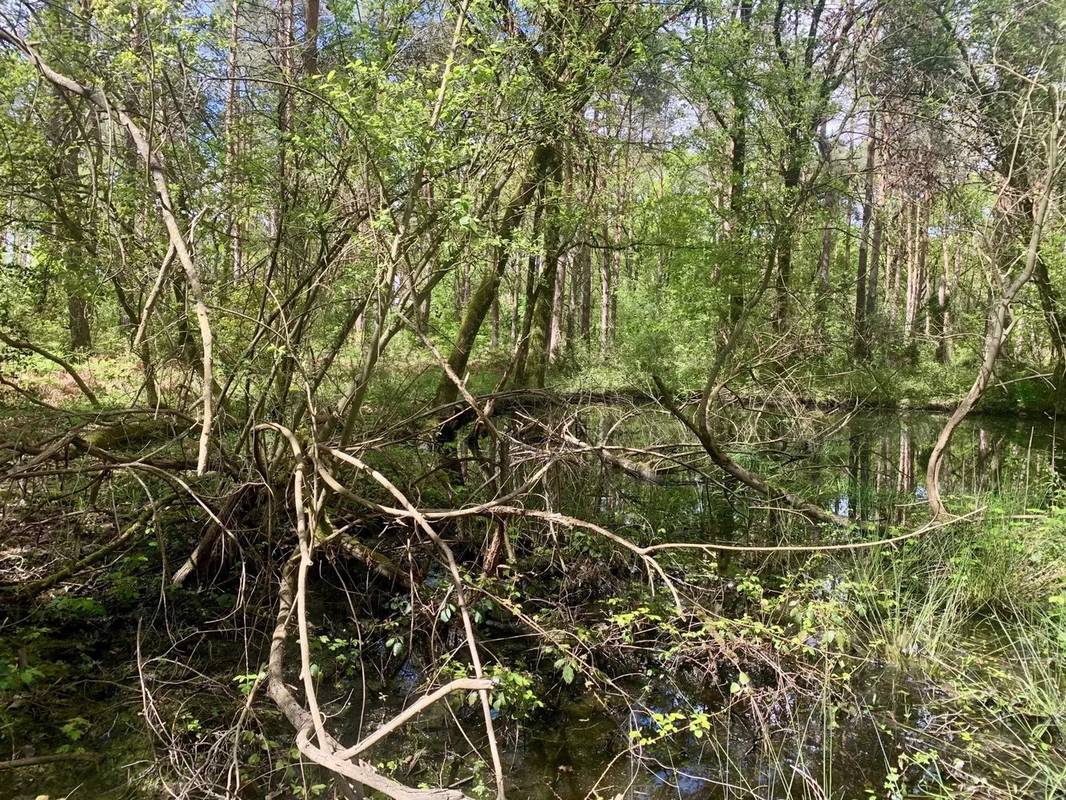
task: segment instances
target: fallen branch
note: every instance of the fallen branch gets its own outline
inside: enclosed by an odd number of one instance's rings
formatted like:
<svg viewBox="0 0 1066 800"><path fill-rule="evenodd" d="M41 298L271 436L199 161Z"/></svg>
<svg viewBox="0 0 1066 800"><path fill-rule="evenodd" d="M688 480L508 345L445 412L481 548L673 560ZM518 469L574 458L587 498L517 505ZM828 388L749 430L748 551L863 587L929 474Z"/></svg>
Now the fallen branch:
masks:
<svg viewBox="0 0 1066 800"><path fill-rule="evenodd" d="M637 462L615 453L606 444L596 445L585 442L569 433L563 432L560 437L567 443L595 453L603 463L615 467L635 479L656 485L665 485L669 482L658 473L654 467L648 464Z"/></svg>
<svg viewBox="0 0 1066 800"><path fill-rule="evenodd" d="M458 691L474 691L491 690L495 685L492 680L482 679L461 678L452 681L440 687L433 692L424 696L406 708L399 714L381 726L374 732L356 744L336 754L338 758L347 759L360 754L427 708L451 693Z"/></svg>
<svg viewBox="0 0 1066 800"><path fill-rule="evenodd" d="M96 760L99 756L95 752L76 752L58 753L20 758L0 762L0 771L11 769L21 768L74 760Z"/></svg>
<svg viewBox="0 0 1066 800"><path fill-rule="evenodd" d="M279 607L268 660L268 694L296 730L296 743L301 752L311 760L350 781L374 789L395 800L471 800L460 791L441 788L423 789L411 788L380 774L368 763L343 759L330 752L314 746L307 737L313 725L310 713L300 705L284 681L284 664L286 640L295 604L298 566L301 559L300 549L298 545L282 570L279 594ZM334 751L341 749L341 744L327 734L327 741Z"/></svg>
<svg viewBox="0 0 1066 800"><path fill-rule="evenodd" d="M372 548L367 546L351 535L342 533L336 539L337 546L350 557L358 561L380 576L409 590L411 589L411 581L409 576L391 560Z"/></svg>
<svg viewBox="0 0 1066 800"><path fill-rule="evenodd" d="M946 520L933 520L912 531L889 538L817 545L735 545L729 544L677 542L640 546L596 524L555 512L508 506L495 506L485 511L486 515L520 516L540 519L572 528L580 528L600 535L641 557L649 557L653 553L668 550L686 550L723 551L753 553L778 553L835 551L864 549L898 543L977 516L984 512L983 508L976 509L963 515Z"/></svg>
<svg viewBox="0 0 1066 800"><path fill-rule="evenodd" d="M181 567L175 573L171 581L172 585L177 586L183 585L190 575L205 562L218 540L226 530L225 526L230 520L244 498L245 492L250 489L258 488L259 484L243 484L228 496L218 515L218 520L212 519L209 523L206 531Z"/></svg>
<svg viewBox="0 0 1066 800"><path fill-rule="evenodd" d="M707 427L704 415L700 415L695 423L682 412L672 398L672 394L657 376L652 376L660 394L660 400L673 416L695 435L712 461L724 471L763 496L782 502L814 522L846 527L853 526L868 530L870 525L854 521L827 511L801 497L774 486L757 474L746 469L733 460L719 445Z"/></svg>
<svg viewBox="0 0 1066 800"><path fill-rule="evenodd" d="M466 599L464 586L457 562L451 549L439 536L422 513L418 511L404 494L382 474L357 458L341 450L330 448L328 452L333 456L366 472L400 502L407 514L411 516L439 550L444 558L456 595L456 600L463 625L472 666L477 679L483 679L484 675ZM496 740L488 691L482 688L478 693L481 702L487 737L497 784L497 795L500 800L505 797L502 762Z"/></svg>

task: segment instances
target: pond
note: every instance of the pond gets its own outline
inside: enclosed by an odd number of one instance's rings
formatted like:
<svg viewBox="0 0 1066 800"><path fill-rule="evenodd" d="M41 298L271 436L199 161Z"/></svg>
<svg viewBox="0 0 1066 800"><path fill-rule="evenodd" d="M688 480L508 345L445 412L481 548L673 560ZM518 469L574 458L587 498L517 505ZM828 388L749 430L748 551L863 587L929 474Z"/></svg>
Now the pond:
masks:
<svg viewBox="0 0 1066 800"><path fill-rule="evenodd" d="M586 561L562 564L562 578L529 577L530 591L521 601L531 617L575 644L546 652L526 633L487 619L480 629L484 651L536 679L526 708L517 700L499 710L499 734L511 797L531 800L822 797L842 798L930 796L949 786L961 796L980 796L983 787L1023 787L1021 796L1051 796L1054 775L1026 783L1036 751L1049 774L1063 761L1060 706L1003 714L994 697L964 696L968 685L984 686L981 669L1013 676L1020 658L1046 659L1038 647L1020 650L993 604L977 603L947 632L899 599L913 580L898 564L931 564L918 542L891 568L877 548L855 555L669 552L661 560L700 612L698 622L676 627L667 610L669 595L642 568L589 542ZM0 797L152 797L150 760L170 757L178 774L194 771L197 757L219 764L236 745L264 751L246 773L291 772L273 796L327 795L314 774L275 753L286 750L292 734L268 708L247 712L236 675L253 674L264 659L270 615L240 609L232 584L219 597L194 593L136 599L122 621L106 628L92 608L51 608L31 621L49 644L27 646L28 620L6 618L0 628L1 651L41 674L21 688L0 687L9 758L85 749L92 758L0 771ZM639 451L655 449L660 481L643 483L612 467L555 470L543 487L553 509L598 523L638 540L755 545L853 541L913 529L926 520L923 466L944 418L926 413L733 414L738 437L754 442L738 460L845 517L877 524L876 532L812 530L781 510L769 508L704 464L695 472L692 446L662 446L681 437L660 414L602 409L583 417L586 434ZM1066 475L1061 437L1043 420L974 418L957 431L942 480L953 511L978 509L1015 525L1041 519ZM323 670L321 693L334 730L353 742L436 683L428 652L391 653L378 632L354 622L348 601L337 600L337 581L323 568L315 617ZM461 698L425 713L373 749L371 760L406 783L455 786L477 798L493 783L478 715ZM229 769L233 796L267 797L266 782ZM944 535L955 549L929 573L974 555L970 533ZM208 796L200 787L178 781L169 787L173 796ZM565 621L547 611L559 596L573 612ZM377 665L371 675L353 669L360 655ZM148 738L145 721L170 736L169 742ZM854 609L877 601L885 605L879 616ZM1017 723L1038 715L1041 735ZM956 607L978 582L954 590ZM401 593L377 601L403 605ZM140 671L135 654L139 635L143 645Z"/></svg>

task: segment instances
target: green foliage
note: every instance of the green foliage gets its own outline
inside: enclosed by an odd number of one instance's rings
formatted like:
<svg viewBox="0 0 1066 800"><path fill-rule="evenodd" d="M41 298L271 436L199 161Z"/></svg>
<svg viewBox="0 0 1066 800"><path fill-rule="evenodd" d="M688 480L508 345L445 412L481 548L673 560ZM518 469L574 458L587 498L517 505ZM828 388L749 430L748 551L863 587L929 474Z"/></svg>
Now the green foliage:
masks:
<svg viewBox="0 0 1066 800"><path fill-rule="evenodd" d="M15 661L0 660L0 691L11 692L30 687L39 679L44 677L44 672L36 666L30 665L20 667Z"/></svg>
<svg viewBox="0 0 1066 800"><path fill-rule="evenodd" d="M544 704L538 692L536 681L531 674L509 668L500 664L491 664L486 671L486 676L493 680L496 684L491 693L491 705L495 710L504 712L516 719L527 718L537 710L543 708Z"/></svg>
<svg viewBox="0 0 1066 800"><path fill-rule="evenodd" d="M76 743L83 738L91 726L91 722L83 717L73 717L60 727L60 732L72 743Z"/></svg>
<svg viewBox="0 0 1066 800"><path fill-rule="evenodd" d="M246 696L250 695L254 687L267 677L265 670L261 670L256 673L241 674L234 676L233 680L240 692Z"/></svg>
<svg viewBox="0 0 1066 800"><path fill-rule="evenodd" d="M92 597L80 597L65 595L57 595L48 603L48 612L57 619L79 622L87 622L101 619L107 615L107 610L102 603Z"/></svg>

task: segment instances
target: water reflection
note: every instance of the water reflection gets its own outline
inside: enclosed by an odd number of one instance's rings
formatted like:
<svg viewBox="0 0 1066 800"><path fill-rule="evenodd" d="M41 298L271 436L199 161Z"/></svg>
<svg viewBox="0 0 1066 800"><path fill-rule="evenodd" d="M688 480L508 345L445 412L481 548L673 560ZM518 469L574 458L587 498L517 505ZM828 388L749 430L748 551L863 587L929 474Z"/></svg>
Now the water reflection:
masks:
<svg viewBox="0 0 1066 800"><path fill-rule="evenodd" d="M880 664L854 678L854 694L846 703L784 693L765 718L727 711L716 716L713 731L699 739L687 734L672 737L669 748L633 748L632 730L651 730L650 711L723 709L723 699L697 684L679 688L680 678L659 675L629 687L645 706L641 712L584 697L564 702L545 719L532 721L509 739L508 761L512 795L533 800L578 800L582 798L724 800L736 798L857 798L882 794L888 764L894 763L898 745L920 751L923 732L936 727L939 710L932 688ZM850 519L904 527L926 520L925 468L932 445L945 419L940 414L831 414L803 420L747 420L734 423L756 445L732 448L744 465ZM664 457L655 466L666 467L662 483L640 482L611 464L561 470L551 475L545 494L553 508L606 524L635 538L763 544L781 542L783 536L826 538L832 532L813 532L791 513L772 508L720 472L679 469ZM958 429L942 474L943 491L957 511L980 499L1023 509L1046 506L1053 490L1066 476L1066 462L1051 425L1039 420L973 418ZM685 441L684 432L660 416L622 418L608 409L590 430L599 430L604 444L680 454L696 462L694 449L665 443ZM718 565L724 575L738 565L723 552ZM907 720L906 726L885 725L886 720Z"/></svg>
<svg viewBox="0 0 1066 800"><path fill-rule="evenodd" d="M815 424L785 428L779 419L753 430L761 443L738 453L738 460L778 484L810 498L843 518L886 525L907 525L926 516L925 471L932 445L944 421L943 415L927 413L893 414L822 415ZM666 485L639 485L607 464L598 474L582 480L575 493L571 475L562 478L555 497L574 514L614 517L619 524L653 531L664 530L684 536L711 534L727 542L754 542L788 523L791 515L761 503L726 475L671 472ZM987 494L1008 495L1022 508L1046 506L1050 486L1066 479L1066 461L1051 424L1046 421L979 417L966 421L957 431L942 470L942 492L952 500L956 510L966 510L967 503ZM658 429L644 421L639 425L600 426L612 432L609 445L648 448L679 434L661 423ZM587 493L588 479L596 483L596 494Z"/></svg>

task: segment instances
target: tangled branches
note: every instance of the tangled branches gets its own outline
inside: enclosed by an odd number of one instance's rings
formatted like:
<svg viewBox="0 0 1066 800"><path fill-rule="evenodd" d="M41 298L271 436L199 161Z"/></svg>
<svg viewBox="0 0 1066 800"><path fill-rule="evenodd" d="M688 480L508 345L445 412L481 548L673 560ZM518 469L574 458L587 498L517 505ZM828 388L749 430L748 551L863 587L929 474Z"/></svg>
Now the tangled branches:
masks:
<svg viewBox="0 0 1066 800"><path fill-rule="evenodd" d="M180 508L202 520L200 536L167 582L206 581L257 568L273 583L275 612L267 664L248 696L250 705L262 685L294 730L296 746L307 760L332 773L346 792L362 785L399 799L462 800L458 789L415 789L377 771L364 754L420 714L460 692L477 700L498 795L506 793L505 771L495 730L493 696L501 690L486 667L473 607L485 597L503 614L501 623L536 637L546 649L562 653L566 668L632 702L632 696L605 667L613 647L606 641L593 649L544 624L499 590L564 578L584 559L574 543L560 544L559 531L593 538L592 552L609 554L608 561L643 567L651 598L664 591L673 623L691 629L695 638L672 654L680 670L699 663L715 684L748 674L777 675L765 685L795 693L798 680L768 652L720 636L702 587L685 580L685 556L717 552L786 553L875 546L882 540L751 545L732 542L674 541L643 527L608 522L594 498L573 490L596 474L599 482L663 488L718 480L708 469L717 461L701 440L686 441L676 405L663 409L619 397L558 400L540 393L468 398L448 408L416 412L345 448L308 430L302 437L276 421L254 425L244 469L227 468L241 459L221 452L212 471L196 478L196 460L183 456L196 431L177 416L170 441L138 440L107 415L43 415L35 430L54 428L40 443L30 444L25 433L8 439L6 484L34 494L60 480L94 487L95 497L110 495L113 505L140 486L153 498L112 536L86 554L36 577L26 577L3 587L9 600L25 601L87 575L144 536L162 537L174 527L166 515ZM439 567L449 587L441 602L454 606L469 674L434 685L374 731L347 745L331 730L314 677L312 598L322 559L339 559L362 568L369 584L400 587L413 597L424 591ZM657 441L626 445L627 426L653 419ZM565 600L565 591L551 613L575 613L583 602ZM767 695L751 693L754 714L777 703ZM298 664L288 667L286 646L295 630ZM166 735L158 711L145 713L160 735ZM288 684L289 670L298 676L299 691ZM280 558L281 568L271 579L271 565ZM154 707L146 687L145 709Z"/></svg>

